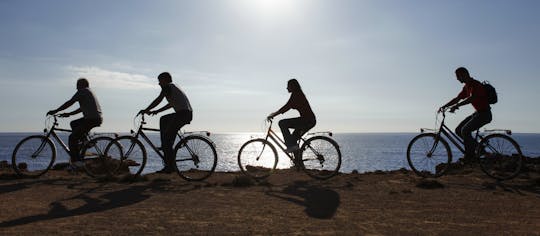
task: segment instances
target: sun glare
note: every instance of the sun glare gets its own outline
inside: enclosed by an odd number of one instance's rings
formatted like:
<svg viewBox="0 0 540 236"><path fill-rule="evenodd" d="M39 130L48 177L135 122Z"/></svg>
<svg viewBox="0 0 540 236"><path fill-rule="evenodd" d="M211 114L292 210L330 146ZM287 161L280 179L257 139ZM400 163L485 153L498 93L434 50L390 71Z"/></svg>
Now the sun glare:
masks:
<svg viewBox="0 0 540 236"><path fill-rule="evenodd" d="M300 1L294 0L243 0L241 5L244 11L255 18L268 23L271 22L287 21L288 20L295 15L298 15L300 9L299 5Z"/></svg>

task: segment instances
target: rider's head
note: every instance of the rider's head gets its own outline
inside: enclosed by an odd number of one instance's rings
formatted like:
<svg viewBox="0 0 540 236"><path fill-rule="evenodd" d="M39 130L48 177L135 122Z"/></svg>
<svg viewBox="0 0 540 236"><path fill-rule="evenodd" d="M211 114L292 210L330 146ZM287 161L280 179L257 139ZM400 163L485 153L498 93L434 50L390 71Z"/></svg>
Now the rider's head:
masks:
<svg viewBox="0 0 540 236"><path fill-rule="evenodd" d="M77 89L89 88L87 87L89 87L89 83L87 79L85 78L79 78L77 81L77 85L76 83Z"/></svg>
<svg viewBox="0 0 540 236"><path fill-rule="evenodd" d="M287 86L287 90L292 93L299 92L303 91L302 90L301 87L296 79L290 79L288 82Z"/></svg>
<svg viewBox="0 0 540 236"><path fill-rule="evenodd" d="M471 79L470 75L467 69L463 67L460 67L456 69L455 72L457 80L461 82L462 83L464 83Z"/></svg>
<svg viewBox="0 0 540 236"><path fill-rule="evenodd" d="M164 72L160 74L159 73L158 79L160 87L161 86L163 86L172 82L172 77L169 72Z"/></svg>

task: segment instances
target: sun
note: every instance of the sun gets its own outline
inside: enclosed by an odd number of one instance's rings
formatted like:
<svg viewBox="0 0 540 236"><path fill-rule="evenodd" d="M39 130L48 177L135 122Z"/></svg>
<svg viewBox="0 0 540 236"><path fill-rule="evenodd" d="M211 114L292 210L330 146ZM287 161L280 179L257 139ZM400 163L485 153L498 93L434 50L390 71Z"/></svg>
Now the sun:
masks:
<svg viewBox="0 0 540 236"><path fill-rule="evenodd" d="M246 13L248 13L257 19L263 21L281 21L286 20L296 15L300 9L300 2L302 1L296 0L242 0L242 7Z"/></svg>

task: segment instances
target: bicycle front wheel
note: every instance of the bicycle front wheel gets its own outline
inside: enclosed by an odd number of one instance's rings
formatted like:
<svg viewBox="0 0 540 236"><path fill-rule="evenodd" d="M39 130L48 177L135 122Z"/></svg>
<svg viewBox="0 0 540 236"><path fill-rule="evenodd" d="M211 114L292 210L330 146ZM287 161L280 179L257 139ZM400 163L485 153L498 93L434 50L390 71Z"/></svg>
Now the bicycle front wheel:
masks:
<svg viewBox="0 0 540 236"><path fill-rule="evenodd" d="M12 155L12 167L19 176L26 177L39 177L48 171L53 165L56 155L56 150L52 141L45 136L39 135L31 136L25 138L18 143L15 148Z"/></svg>
<svg viewBox="0 0 540 236"><path fill-rule="evenodd" d="M143 144L137 139L131 136L122 136L115 139L108 145L105 152L105 156L116 163L121 163L116 165L116 168L111 170L111 175L125 175L136 176L141 174L146 164L147 159L147 155L146 150Z"/></svg>
<svg viewBox="0 0 540 236"><path fill-rule="evenodd" d="M81 155L83 158L84 165L84 169L87 174L92 177L97 178L108 176L113 174L118 168L120 162L116 161L111 158L112 155L106 155L106 150L107 146L112 145L116 145L115 149L120 151L118 143L114 142L114 139L110 137L98 137L91 140L84 145L81 149Z"/></svg>
<svg viewBox="0 0 540 236"><path fill-rule="evenodd" d="M189 181L200 181L209 177L215 170L217 163L217 154L214 145L206 138L199 136L188 136L183 139L176 145L175 150L176 156L175 160L176 170L180 177Z"/></svg>
<svg viewBox="0 0 540 236"><path fill-rule="evenodd" d="M240 168L243 173L255 179L263 179L269 176L274 169L276 168L278 160L277 152L274 146L268 141L264 139L253 139L243 144L239 151L238 158L238 163Z"/></svg>
<svg viewBox="0 0 540 236"><path fill-rule="evenodd" d="M450 166L452 155L451 150L447 142L433 133L424 133L413 138L409 144L407 150L407 160L412 170L418 175L422 177L438 177L444 174Z"/></svg>
<svg viewBox="0 0 540 236"><path fill-rule="evenodd" d="M501 134L492 134L485 137L479 144L477 152L481 168L487 175L498 180L507 180L516 177L520 172L523 165L523 157L519 146L511 137Z"/></svg>
<svg viewBox="0 0 540 236"><path fill-rule="evenodd" d="M302 168L306 174L317 179L329 179L337 174L341 165L341 153L338 144L333 139L323 136L314 136L305 141L301 148L302 152L301 154Z"/></svg>

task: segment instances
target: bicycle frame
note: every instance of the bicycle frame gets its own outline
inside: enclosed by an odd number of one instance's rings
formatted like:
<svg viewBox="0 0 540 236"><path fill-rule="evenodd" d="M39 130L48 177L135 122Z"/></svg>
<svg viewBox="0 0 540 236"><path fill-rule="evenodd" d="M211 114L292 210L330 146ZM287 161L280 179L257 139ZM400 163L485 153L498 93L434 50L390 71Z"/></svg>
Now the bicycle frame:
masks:
<svg viewBox="0 0 540 236"><path fill-rule="evenodd" d="M443 118L441 122L440 126L438 130L433 130L431 131L436 131L436 135L437 139L434 143L434 144L430 152L431 154L435 150L438 144L438 139L442 138L443 135L457 148L460 152L465 153L465 144L463 139L454 133L451 129L446 126L444 122L446 117L445 111L443 111L442 114ZM483 137L479 134L479 130L476 130L475 140L482 139ZM421 129L422 134L423 132L427 130L431 130L429 129Z"/></svg>
<svg viewBox="0 0 540 236"><path fill-rule="evenodd" d="M136 132L133 130L130 131L135 139L139 139L139 136L143 138L145 141L154 151L157 154L163 159L164 159L164 155L163 151L156 147L150 139L145 133L145 129L147 131L160 132L160 129L152 128L147 128L143 125L147 124L145 120L144 114L141 114L141 119L142 119ZM177 137L179 138L179 142L184 138L185 134L191 134L191 132L189 133L182 133L184 134L177 133ZM186 146L186 148L192 156L196 156L193 151L189 146ZM205 132L208 137L210 133L206 131L202 131L200 132ZM132 150L128 150L128 152L126 153L128 153ZM177 160L180 161L184 161L182 160ZM130 147L131 148L134 146Z"/></svg>
<svg viewBox="0 0 540 236"><path fill-rule="evenodd" d="M265 140L268 141L269 137L287 156L292 160L294 160L295 156L294 156L297 152L290 153L286 152L286 148L287 148L284 140L272 130L273 119L268 122L270 123L266 135ZM319 132L315 133L308 133L308 135L314 135L318 133L328 133L330 137L331 135L332 137L332 132ZM300 144L306 141L305 137L300 137L299 142L300 140ZM313 148L309 145L308 145L311 150ZM263 147L263 151L264 150L266 143ZM314 150L315 153L319 153L317 152Z"/></svg>
<svg viewBox="0 0 540 236"><path fill-rule="evenodd" d="M54 138L55 141L59 143L66 153L70 154L70 150L68 146L60 139L55 131L69 132L70 133L73 131L68 129L57 128L58 125L57 116L55 115L53 116L54 120L53 124L49 131L48 132L47 128L44 129L44 133L46 133L45 137L49 139ZM39 153L45 145L44 141L36 151L35 153Z"/></svg>
<svg viewBox="0 0 540 236"><path fill-rule="evenodd" d="M272 126L273 122L271 119L270 123L265 139L266 140L268 141L269 137L279 148L292 160L294 160L294 153L292 156L290 153L286 152L286 145L283 139L282 139L272 130ZM299 139L303 142L305 141L303 138ZM264 149L264 148L266 144L263 147L263 151Z"/></svg>

